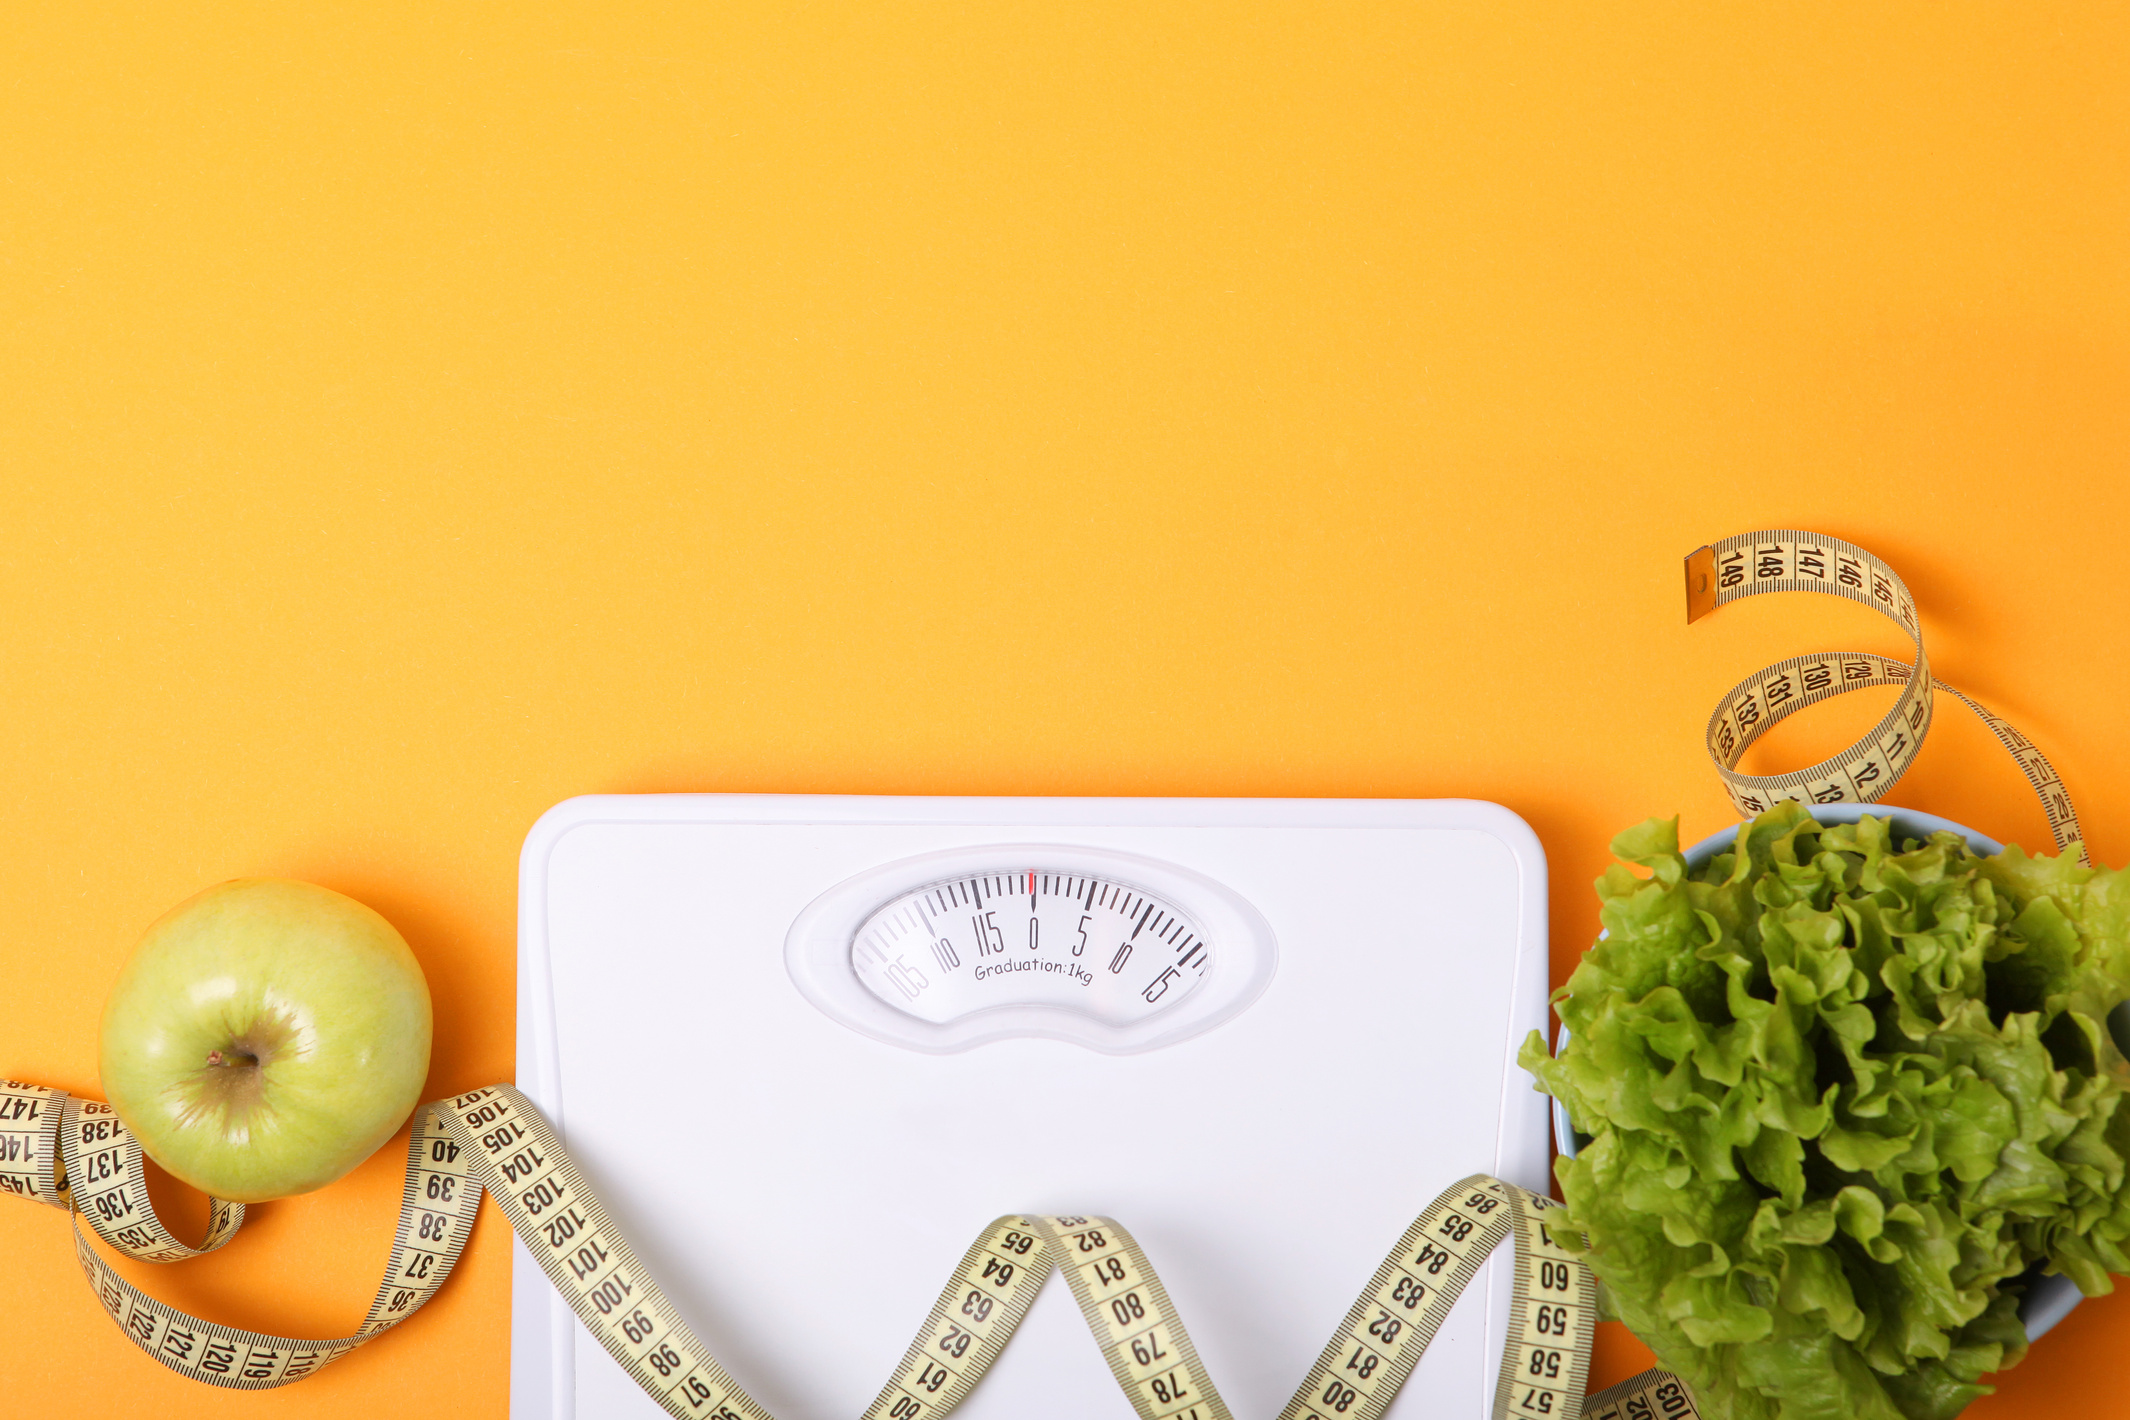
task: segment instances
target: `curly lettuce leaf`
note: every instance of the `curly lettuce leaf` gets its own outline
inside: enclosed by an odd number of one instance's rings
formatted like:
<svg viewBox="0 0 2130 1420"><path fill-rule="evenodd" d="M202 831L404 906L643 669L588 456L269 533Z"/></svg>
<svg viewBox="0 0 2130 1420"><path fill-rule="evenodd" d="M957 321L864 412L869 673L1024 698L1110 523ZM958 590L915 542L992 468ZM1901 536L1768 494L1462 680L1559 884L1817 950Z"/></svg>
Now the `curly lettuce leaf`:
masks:
<svg viewBox="0 0 2130 1420"><path fill-rule="evenodd" d="M2105 1027L2108 1012L2130 992L2130 891L2112 871L2013 850L1984 860L1951 833L1900 842L1884 819L1825 826L1786 803L1744 825L1734 848L1690 871L1678 849L1676 820L1650 820L1613 841L1618 864L1597 881L1604 931L1554 1000L1571 1039L1556 1059L1534 1032L1520 1057L1591 1141L1556 1167L1571 1224L1618 1313L1714 1410L1735 1420L1946 1420L1987 1389L1980 1378L2024 1356L2015 1279L2039 1262L2097 1295L2130 1263L2130 1109L2119 1108L2130 1069Z"/></svg>

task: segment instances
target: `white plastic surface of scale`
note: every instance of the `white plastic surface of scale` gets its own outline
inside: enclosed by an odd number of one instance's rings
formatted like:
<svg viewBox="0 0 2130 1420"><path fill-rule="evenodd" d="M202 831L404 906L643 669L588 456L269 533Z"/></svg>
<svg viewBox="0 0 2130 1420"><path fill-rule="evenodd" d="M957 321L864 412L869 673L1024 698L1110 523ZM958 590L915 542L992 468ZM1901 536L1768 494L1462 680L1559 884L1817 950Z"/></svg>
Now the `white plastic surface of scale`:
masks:
<svg viewBox="0 0 2130 1420"><path fill-rule="evenodd" d="M1549 1116L1514 1052L1545 1017L1546 871L1538 839L1516 815L1490 803L1450 800L1033 799L668 795L577 798L553 808L531 831L521 857L517 1081L551 1117L615 1221L699 1337L778 1420L855 1420L894 1370L962 1252L993 1216L1026 1211L1109 1214L1130 1228L1162 1276L1210 1373L1239 1420L1271 1420L1402 1230L1439 1191L1475 1171L1546 1189ZM808 1001L787 970L786 933L810 902L865 871L919 854L1043 843L1139 855L1214 880L1255 908L1276 938L1276 966L1254 1002L1201 1034L1134 1054L1106 1054L1066 1039L1009 1038L942 1055L868 1037ZM513 1281L512 1414L519 1420L602 1420L663 1415L583 1329L519 1243ZM1054 1276L997 1364L956 1414L968 1420L1132 1419L1064 1283ZM1389 1414L1396 1420L1467 1420L1487 1413L1507 1312L1506 1247L1467 1293Z"/></svg>

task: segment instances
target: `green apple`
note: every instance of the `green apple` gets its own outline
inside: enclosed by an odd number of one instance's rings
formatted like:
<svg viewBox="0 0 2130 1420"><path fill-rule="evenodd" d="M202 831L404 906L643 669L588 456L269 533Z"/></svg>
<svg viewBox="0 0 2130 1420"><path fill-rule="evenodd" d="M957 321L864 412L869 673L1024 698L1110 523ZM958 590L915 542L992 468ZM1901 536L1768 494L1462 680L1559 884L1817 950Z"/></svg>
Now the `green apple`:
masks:
<svg viewBox="0 0 2130 1420"><path fill-rule="evenodd" d="M108 1100L151 1158L179 1179L223 1200L257 1202L316 1190L347 1173L393 1135L416 1106L426 1077L432 1034L431 1004L423 973L403 939L378 913L348 897L305 882L248 878L211 887L154 922L126 964L106 1004L101 1031L101 1077Z"/></svg>

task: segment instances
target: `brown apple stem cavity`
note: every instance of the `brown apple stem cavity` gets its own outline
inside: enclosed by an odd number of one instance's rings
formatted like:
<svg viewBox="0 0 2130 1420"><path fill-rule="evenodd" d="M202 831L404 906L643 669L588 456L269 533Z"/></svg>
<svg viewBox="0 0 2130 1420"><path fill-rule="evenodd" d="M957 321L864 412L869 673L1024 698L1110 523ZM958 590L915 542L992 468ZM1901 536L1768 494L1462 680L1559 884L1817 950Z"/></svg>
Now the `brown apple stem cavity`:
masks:
<svg viewBox="0 0 2130 1420"><path fill-rule="evenodd" d="M209 1051L202 1066L170 1087L181 1096L183 1124L214 1127L235 1140L249 1136L252 1113L261 1106L265 1093L264 1069L275 1060L298 1049L297 1031L293 1023L276 1013L265 1013L230 1029L226 1043Z"/></svg>

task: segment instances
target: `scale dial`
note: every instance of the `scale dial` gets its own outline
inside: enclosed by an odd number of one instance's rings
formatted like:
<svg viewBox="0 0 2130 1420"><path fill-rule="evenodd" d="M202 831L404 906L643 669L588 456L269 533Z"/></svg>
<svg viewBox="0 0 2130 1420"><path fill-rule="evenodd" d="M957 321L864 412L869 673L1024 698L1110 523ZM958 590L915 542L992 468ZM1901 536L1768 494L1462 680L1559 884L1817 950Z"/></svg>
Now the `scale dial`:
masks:
<svg viewBox="0 0 2130 1420"><path fill-rule="evenodd" d="M1108 1025L1125 1026L1180 1003L1204 978L1212 957L1202 926L1182 907L1144 888L1108 877L1035 868L938 880L904 892L883 905L861 924L851 945L851 964L859 980L882 1002L923 1020L943 1024L995 1006L1043 1004L1081 1011Z"/></svg>
<svg viewBox="0 0 2130 1420"><path fill-rule="evenodd" d="M799 993L827 1016L875 1040L926 1053L949 1053L1016 1038L1068 1041L1107 1054L1129 1054L1175 1044L1230 1020L1261 995L1273 977L1278 953L1270 924L1246 898L1206 873L1151 857L1087 845L976 843L876 865L821 892L794 918L785 943L786 969Z"/></svg>

